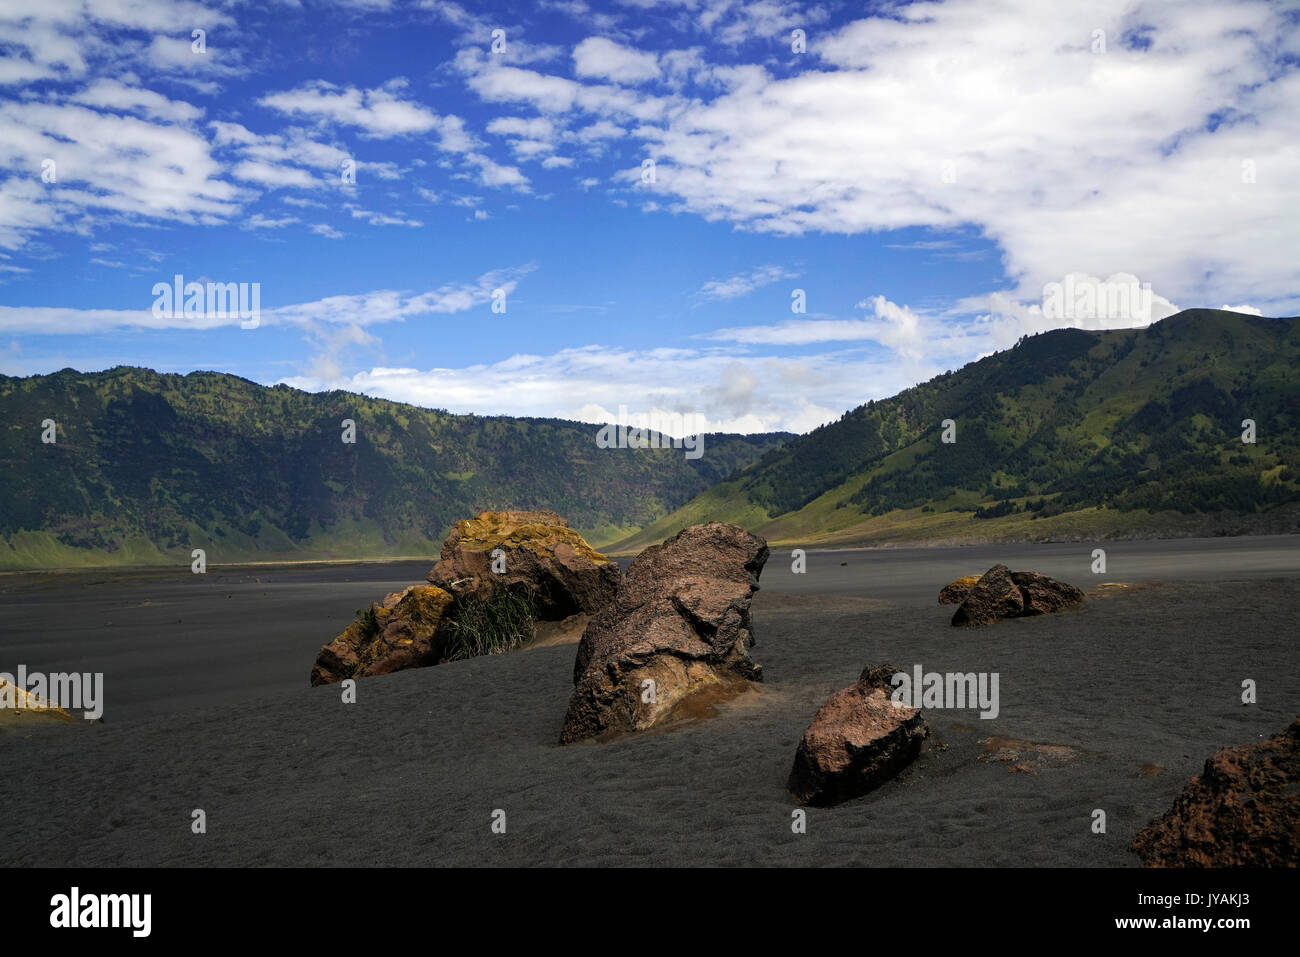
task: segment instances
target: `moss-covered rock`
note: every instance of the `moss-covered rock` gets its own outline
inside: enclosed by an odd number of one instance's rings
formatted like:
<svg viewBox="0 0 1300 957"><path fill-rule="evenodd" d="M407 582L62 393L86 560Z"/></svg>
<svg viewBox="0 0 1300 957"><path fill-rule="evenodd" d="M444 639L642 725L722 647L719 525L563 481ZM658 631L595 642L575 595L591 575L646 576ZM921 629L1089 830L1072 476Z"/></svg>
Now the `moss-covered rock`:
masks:
<svg viewBox="0 0 1300 957"><path fill-rule="evenodd" d="M550 510L525 511L480 511L476 517L458 522L444 543L439 560L427 577L429 582L454 594L458 602L491 603L503 589L528 599L540 621L558 621L575 614L592 614L613 600L620 576L617 564L592 548L562 517Z"/></svg>
<svg viewBox="0 0 1300 957"><path fill-rule="evenodd" d="M966 598L971 590L982 576L975 574L961 577L943 588L939 593L938 602L942 604L961 604Z"/></svg>
<svg viewBox="0 0 1300 957"><path fill-rule="evenodd" d="M387 596L382 603L370 605L337 637L321 649L311 675L312 686L333 683L349 678L378 675L408 668L436 664L441 658L447 635L447 614L454 602L453 596L444 589L425 585L417 585Z"/></svg>

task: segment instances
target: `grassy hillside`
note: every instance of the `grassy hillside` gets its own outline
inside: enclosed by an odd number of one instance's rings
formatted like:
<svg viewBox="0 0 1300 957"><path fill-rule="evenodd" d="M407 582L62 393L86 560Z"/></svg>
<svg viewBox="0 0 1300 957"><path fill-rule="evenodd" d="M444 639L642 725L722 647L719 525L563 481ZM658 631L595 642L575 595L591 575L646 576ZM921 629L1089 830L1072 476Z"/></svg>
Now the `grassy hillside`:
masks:
<svg viewBox="0 0 1300 957"><path fill-rule="evenodd" d="M758 462L617 544L611 551L633 552L694 521L731 520L781 544L866 544L1175 536L1300 530L1300 320L1252 317L1218 310L1188 310L1141 330L1098 332L1064 329L1022 339L1016 346L883 400L857 407L839 420L766 453ZM1256 444L1242 443L1243 419L1256 421ZM956 422L956 442L942 442L944 419Z"/></svg>
<svg viewBox="0 0 1300 957"><path fill-rule="evenodd" d="M788 435L706 436L702 458L688 460L681 449L601 449L595 445L596 426L551 419L463 416L340 392L310 394L283 386L268 388L231 375L203 372L181 376L121 367L93 375L66 370L50 375L0 380L0 569L188 562L191 548L205 548L209 562L433 555L453 522L481 508L554 508L597 546L626 536L776 447ZM43 420L56 421L56 443L41 442ZM355 421L355 444L343 443L343 419Z"/></svg>

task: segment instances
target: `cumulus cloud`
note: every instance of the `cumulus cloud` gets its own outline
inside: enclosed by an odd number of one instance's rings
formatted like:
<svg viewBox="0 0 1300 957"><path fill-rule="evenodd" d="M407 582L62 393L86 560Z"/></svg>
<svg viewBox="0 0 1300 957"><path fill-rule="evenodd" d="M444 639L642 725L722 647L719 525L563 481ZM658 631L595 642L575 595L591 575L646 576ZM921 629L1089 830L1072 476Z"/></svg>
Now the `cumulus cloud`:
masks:
<svg viewBox="0 0 1300 957"><path fill-rule="evenodd" d="M96 108L108 108L123 112L139 112L151 119L180 123L193 122L203 115L203 109L183 101L172 100L151 90L125 84L115 79L101 79L69 96L69 101Z"/></svg>
<svg viewBox="0 0 1300 957"><path fill-rule="evenodd" d="M656 54L623 46L605 37L589 37L578 44L573 51L574 72L579 76L603 78L621 84L635 84L659 78L661 73Z"/></svg>
<svg viewBox="0 0 1300 957"><path fill-rule="evenodd" d="M242 195L238 187L224 179L222 165L213 157L209 142L186 126L103 112L78 105L11 101L0 103L0 166L12 172L22 171L26 178L11 175L0 183L0 244L12 247L23 244L32 229L57 226L90 210L117 216L218 223L238 210ZM40 179L46 161L52 163L53 181L46 183Z"/></svg>
<svg viewBox="0 0 1300 957"><path fill-rule="evenodd" d="M439 126L443 120L430 109L412 100L402 98L397 94L403 84L397 83L388 88L362 90L355 87L343 87L324 81L315 81L287 91L269 94L260 98L259 103L268 108L290 115L336 123L357 128L366 137L391 137L430 131Z"/></svg>
<svg viewBox="0 0 1300 957"><path fill-rule="evenodd" d="M737 356L724 349L696 350L665 348L641 352L596 345L564 349L548 354L515 354L496 362L453 368L373 368L353 375L327 379L305 375L284 378L286 384L311 391L336 388L453 411L526 416L558 416L596 423L616 421L621 406L630 414L673 413L703 419L707 431L754 432L786 430L803 432L838 418L843 409L872 397L883 397L910 383L888 362L838 354L791 359L773 356ZM855 390L844 387L850 380L859 384ZM861 383L872 383L864 396Z"/></svg>
<svg viewBox="0 0 1300 957"><path fill-rule="evenodd" d="M629 119L659 165L653 186L674 209L777 234L860 233L922 225L942 231L973 228L1000 247L1015 296L1032 301L1046 282L1069 273L1134 273L1182 301L1209 301L1214 296L1292 303L1300 280L1300 220L1291 213L1300 206L1300 128L1297 30L1279 6L1248 0L1171 5L1155 0L1065 0L1045 6L1035 0L949 0L902 6L811 37L807 62L793 75L771 75L764 66L742 63L709 70L724 90L716 96L640 95L610 82L610 70L575 70L577 78L497 66L477 50L463 50L456 63L472 89L488 102L530 105L548 117L575 111L624 126ZM744 15L739 7L684 4L680 9L714 31ZM800 17L797 9L765 4L763 31L783 30Z"/></svg>

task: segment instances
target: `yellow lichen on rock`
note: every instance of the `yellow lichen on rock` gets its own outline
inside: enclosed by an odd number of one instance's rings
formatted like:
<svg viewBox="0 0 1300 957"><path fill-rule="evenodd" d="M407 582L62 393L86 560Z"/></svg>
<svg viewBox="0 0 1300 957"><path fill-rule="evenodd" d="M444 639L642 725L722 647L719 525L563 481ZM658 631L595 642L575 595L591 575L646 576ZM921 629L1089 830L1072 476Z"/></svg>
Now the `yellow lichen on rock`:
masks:
<svg viewBox="0 0 1300 957"><path fill-rule="evenodd" d="M940 590L938 602L941 604L960 604L982 576L978 574L962 576Z"/></svg>
<svg viewBox="0 0 1300 957"><path fill-rule="evenodd" d="M77 720L65 710L3 679L0 679L0 722L11 723L33 719L54 720L71 722Z"/></svg>
<svg viewBox="0 0 1300 957"><path fill-rule="evenodd" d="M611 560L593 549L578 532L568 527L567 521L555 513L545 511L479 511L475 518L459 521L456 526L459 547L471 551L488 551L495 548L527 550L535 554L546 552L554 553L557 546L567 545L594 563L607 563Z"/></svg>
<svg viewBox="0 0 1300 957"><path fill-rule="evenodd" d="M444 617L454 602L454 596L437 586L413 585L401 592L387 595L382 604L373 604L338 637L321 649L311 679L313 685L332 683L343 679L388 673L392 671L438 663L444 637L441 627Z"/></svg>

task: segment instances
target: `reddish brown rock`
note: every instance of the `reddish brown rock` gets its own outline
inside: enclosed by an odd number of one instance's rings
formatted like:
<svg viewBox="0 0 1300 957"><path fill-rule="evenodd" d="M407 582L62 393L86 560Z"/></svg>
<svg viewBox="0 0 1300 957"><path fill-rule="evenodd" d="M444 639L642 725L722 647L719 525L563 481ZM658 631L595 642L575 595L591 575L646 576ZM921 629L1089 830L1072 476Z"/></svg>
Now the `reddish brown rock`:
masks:
<svg viewBox="0 0 1300 957"><path fill-rule="evenodd" d="M1005 565L997 564L992 567L972 585L961 600L951 622L955 626L978 627L992 624L1000 620L1058 612L1082 603L1084 594L1073 586L1032 571L1010 571ZM945 587L939 595L942 604L945 593L956 595L965 578Z"/></svg>
<svg viewBox="0 0 1300 957"><path fill-rule="evenodd" d="M459 521L444 542L439 560L427 577L429 583L451 592L459 602L472 601L487 602L503 588L529 597L540 621L559 621L575 614L592 614L612 600L619 582L618 565L596 551L554 511L480 511L475 519ZM493 552L499 548L504 554L504 572L493 572Z"/></svg>
<svg viewBox="0 0 1300 957"><path fill-rule="evenodd" d="M891 700L891 678L898 670L888 665L865 668L855 684L836 693L821 706L801 739L786 787L799 803L814 806L830 806L861 796L884 784L915 759L929 731L920 710L896 706Z"/></svg>
<svg viewBox="0 0 1300 957"><path fill-rule="evenodd" d="M318 686L352 678L380 675L408 668L438 664L446 637L445 621L454 598L445 590L430 586L413 586L400 593L389 594L381 604L373 604L340 635L321 649L311 675L311 685Z"/></svg>
<svg viewBox="0 0 1300 957"><path fill-rule="evenodd" d="M1279 734L1260 742L1221 749L1208 759L1200 776L1192 779L1169 811L1137 834L1130 846L1149 867L1300 867L1300 717Z"/></svg>
<svg viewBox="0 0 1300 957"><path fill-rule="evenodd" d="M664 721L687 697L706 691L716 692L761 679L761 669L749 658L748 649L754 644L749 605L770 550L763 540L734 525L715 522L686 528L669 541L647 548L633 561L618 588L614 601L593 617L582 637L575 662L575 685L561 735L561 743L610 734L639 731Z"/></svg>
<svg viewBox="0 0 1300 957"><path fill-rule="evenodd" d="M980 579L981 575L969 575L958 579L941 589L938 598L938 604L959 604L964 601L972 588Z"/></svg>

